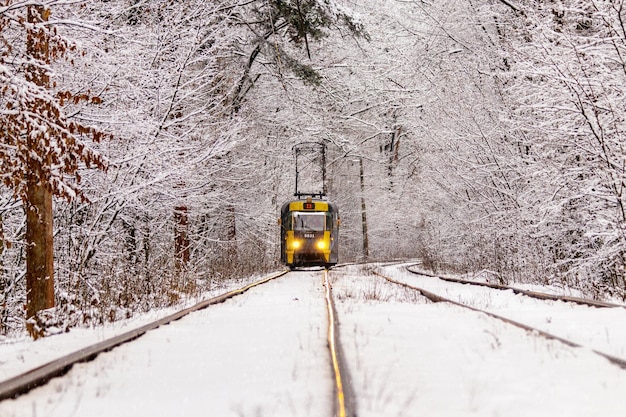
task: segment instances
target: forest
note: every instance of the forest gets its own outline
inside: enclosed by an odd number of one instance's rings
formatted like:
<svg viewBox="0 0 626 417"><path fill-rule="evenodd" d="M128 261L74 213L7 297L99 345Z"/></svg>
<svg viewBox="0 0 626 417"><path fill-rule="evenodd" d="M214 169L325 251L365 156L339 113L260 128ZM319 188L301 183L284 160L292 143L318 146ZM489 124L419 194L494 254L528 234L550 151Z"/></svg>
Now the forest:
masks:
<svg viewBox="0 0 626 417"><path fill-rule="evenodd" d="M295 176L293 145L304 142L325 143L328 199L339 205L341 217L340 263L414 258L434 272L483 274L501 282L537 282L577 288L594 297L626 297L626 137L626 11L621 0L0 0L0 338L29 331L35 338L55 331L116 320L195 296L225 280L279 269L279 206L293 197Z"/></svg>

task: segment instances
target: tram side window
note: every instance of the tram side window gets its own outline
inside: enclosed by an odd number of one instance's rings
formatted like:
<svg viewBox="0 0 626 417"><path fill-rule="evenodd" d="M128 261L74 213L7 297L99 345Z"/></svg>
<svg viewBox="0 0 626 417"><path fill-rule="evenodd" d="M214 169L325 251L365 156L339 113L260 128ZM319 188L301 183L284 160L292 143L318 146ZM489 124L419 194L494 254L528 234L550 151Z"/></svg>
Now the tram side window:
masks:
<svg viewBox="0 0 626 417"><path fill-rule="evenodd" d="M293 230L308 231L324 231L325 227L325 217L324 213L307 213L293 212Z"/></svg>
<svg viewBox="0 0 626 417"><path fill-rule="evenodd" d="M284 218L284 222L283 226L285 229L286 230L292 230L292 216L290 212L289 215L285 216Z"/></svg>
<svg viewBox="0 0 626 417"><path fill-rule="evenodd" d="M333 219L333 215L331 212L327 212L326 215L326 226L327 227L324 229L329 231L333 229L333 224L334 226Z"/></svg>

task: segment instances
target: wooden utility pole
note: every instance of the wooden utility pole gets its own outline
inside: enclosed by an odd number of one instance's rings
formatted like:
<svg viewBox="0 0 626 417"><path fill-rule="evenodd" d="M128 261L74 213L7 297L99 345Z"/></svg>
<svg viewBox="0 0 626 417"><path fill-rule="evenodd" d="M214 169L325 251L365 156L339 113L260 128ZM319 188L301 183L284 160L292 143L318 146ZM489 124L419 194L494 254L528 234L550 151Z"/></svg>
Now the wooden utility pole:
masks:
<svg viewBox="0 0 626 417"><path fill-rule="evenodd" d="M27 198L24 205L26 213L26 313L27 319L32 318L40 311L54 306L53 227L52 202L52 193L45 182L43 165L51 162L32 157L29 161L30 169L26 177L26 192ZM27 79L37 85L43 87L49 87L49 78L44 68L36 64L49 64L50 60L48 38L40 32L29 30L27 38L27 55L36 63L29 66L27 70ZM27 19L30 24L36 25L48 20L49 10L41 6L28 6ZM39 147L40 135L27 132L27 145L29 150L36 154L35 150ZM29 322L26 328L32 336L38 338L33 322Z"/></svg>

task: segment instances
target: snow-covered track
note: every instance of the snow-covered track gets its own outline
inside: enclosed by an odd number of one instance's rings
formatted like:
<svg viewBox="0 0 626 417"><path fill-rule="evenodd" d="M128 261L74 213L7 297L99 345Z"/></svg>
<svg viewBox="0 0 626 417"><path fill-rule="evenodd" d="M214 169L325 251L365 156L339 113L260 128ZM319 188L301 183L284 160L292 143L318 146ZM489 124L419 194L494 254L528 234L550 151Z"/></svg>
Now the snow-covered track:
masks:
<svg viewBox="0 0 626 417"><path fill-rule="evenodd" d="M337 315L332 294L332 286L329 281L328 270L325 270L323 274L323 282L325 290L325 297L328 313L329 324L328 329L328 342L332 363L333 371L335 379L335 411L334 415L338 417L356 417L356 398L352 388L352 384L350 380L350 374L343 358L343 353L339 338L339 333Z"/></svg>
<svg viewBox="0 0 626 417"><path fill-rule="evenodd" d="M288 271L283 271L269 276L245 286L211 298L128 332L92 345L62 357L36 368L15 376L0 383L0 401L17 397L37 387L45 384L51 379L65 374L76 364L92 360L100 354L137 339L149 331L171 323L184 317L193 312L201 310L213 305L221 303L231 298L244 293L252 288L266 283L288 273Z"/></svg>
<svg viewBox="0 0 626 417"><path fill-rule="evenodd" d="M569 302L593 307L606 308L626 308L626 305L604 302L596 300L585 299L581 298L564 295L557 295L521 289L506 285L468 280L431 274L421 271L412 270L410 266L405 269L412 274L423 276L427 276L440 279L444 281L462 284L481 286L499 290L509 290L515 293L542 300L547 300Z"/></svg>
<svg viewBox="0 0 626 417"><path fill-rule="evenodd" d="M374 274L394 284L416 291L429 300L435 303L443 302L452 304L465 309L484 314L490 317L494 318L550 340L556 340L568 346L578 348L586 348L583 345L559 336L550 333L540 329L500 315L459 302L455 301L419 287L403 282L394 279L376 271L373 271ZM603 357L613 364L626 370L626 359L620 358L603 352L596 349L589 349L594 353Z"/></svg>

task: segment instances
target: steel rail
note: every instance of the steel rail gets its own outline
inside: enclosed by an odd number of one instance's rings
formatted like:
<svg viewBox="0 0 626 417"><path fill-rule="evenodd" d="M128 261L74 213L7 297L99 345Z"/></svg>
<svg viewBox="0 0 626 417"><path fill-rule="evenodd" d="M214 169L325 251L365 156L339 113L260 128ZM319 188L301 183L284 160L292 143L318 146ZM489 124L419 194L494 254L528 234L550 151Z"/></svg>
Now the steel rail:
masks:
<svg viewBox="0 0 626 417"><path fill-rule="evenodd" d="M323 276L323 284L325 288L325 297L328 313L329 326L328 327L328 343L330 352L335 383L335 394L336 398L335 405L335 417L356 417L356 400L352 389L352 385L349 372L343 359L343 353L339 339L338 325L337 316L332 295L332 287L329 281L328 275L328 271L324 269Z"/></svg>
<svg viewBox="0 0 626 417"><path fill-rule="evenodd" d="M406 270L411 273L417 275L421 275L440 279L444 281L462 284L481 286L501 290L510 290L517 294L519 294L538 299L545 300L570 302L578 304L601 308L626 308L626 305L604 302L596 300L592 300L569 296L543 293L535 291L521 289L506 285L481 282L443 276L440 276L413 270L409 267L406 267Z"/></svg>
<svg viewBox="0 0 626 417"><path fill-rule="evenodd" d="M233 290L218 296L213 297L160 319L107 340L92 345L54 360L34 369L0 382L0 401L17 397L39 386L43 385L53 378L66 374L74 364L85 362L95 359L99 354L110 350L140 337L149 331L176 321L193 312L204 309L212 305L221 303L231 298L244 293L253 287L261 285L288 273L288 271L282 271L238 289Z"/></svg>
<svg viewBox="0 0 626 417"><path fill-rule="evenodd" d="M443 302L451 304L483 314L502 321L532 333L537 334L547 339L558 341L568 346L576 348L583 348L588 349L594 353L605 358L611 363L618 366L623 369L626 369L626 360L585 346L547 332L490 312L483 310L452 300L446 298L429 291L423 289L394 279L377 272L373 271L374 274L390 282L416 291L434 303Z"/></svg>

